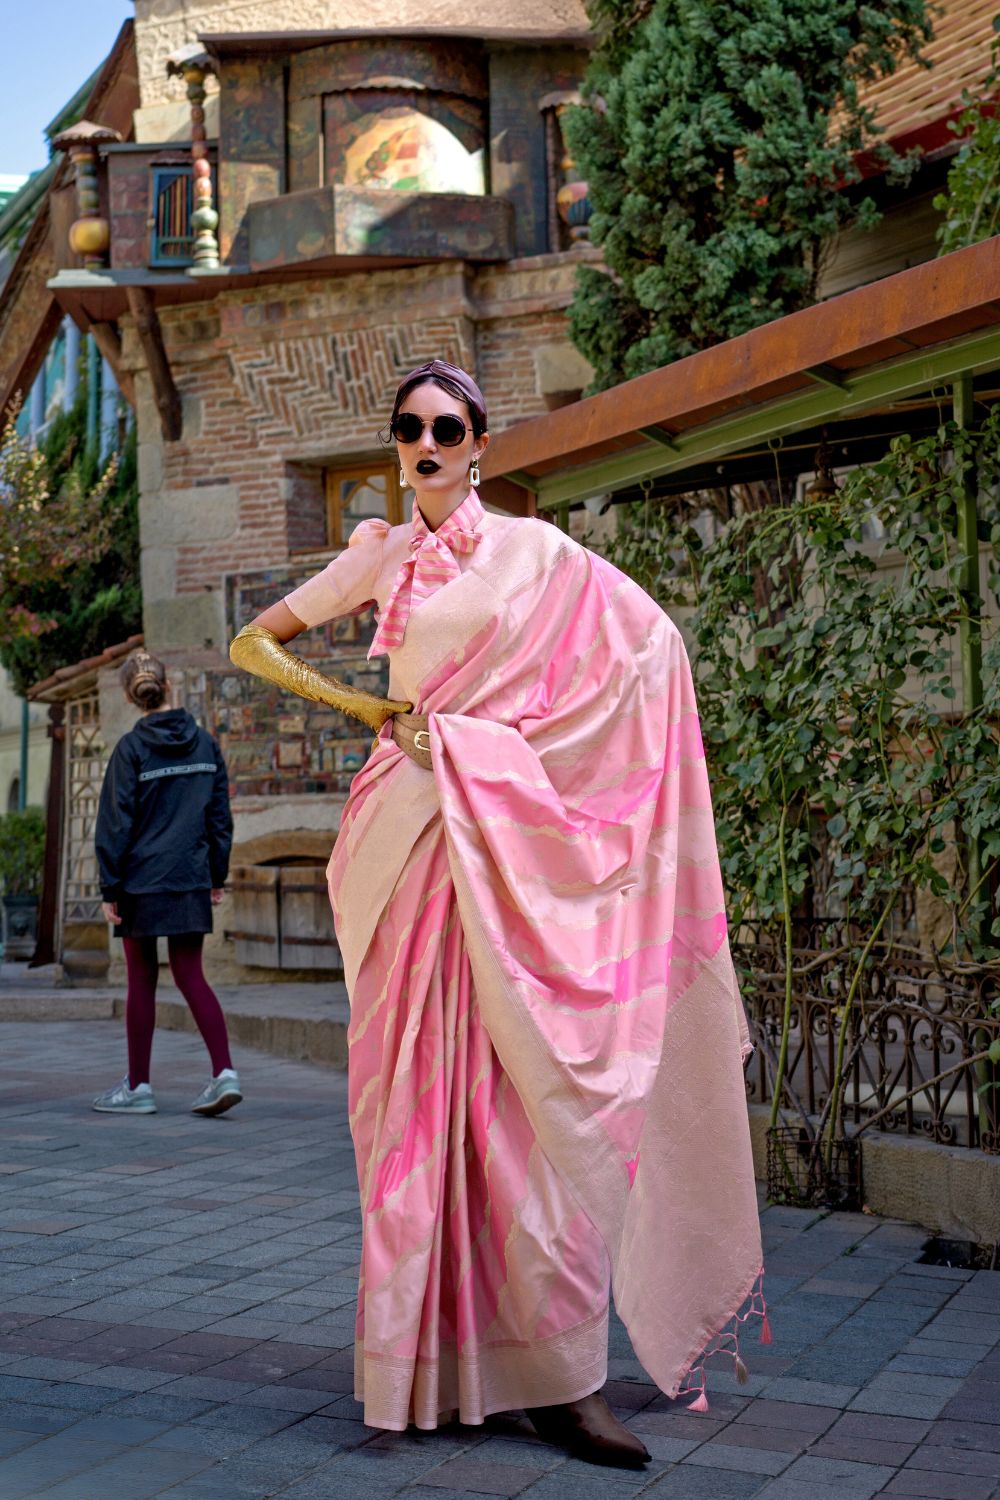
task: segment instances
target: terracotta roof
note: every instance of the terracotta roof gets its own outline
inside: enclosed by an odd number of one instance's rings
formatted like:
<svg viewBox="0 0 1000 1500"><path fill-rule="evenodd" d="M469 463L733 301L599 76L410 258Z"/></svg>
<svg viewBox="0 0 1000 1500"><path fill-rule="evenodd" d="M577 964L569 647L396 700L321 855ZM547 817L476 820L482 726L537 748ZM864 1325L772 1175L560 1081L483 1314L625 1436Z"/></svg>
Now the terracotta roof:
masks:
<svg viewBox="0 0 1000 1500"><path fill-rule="evenodd" d="M955 138L947 129L947 120L955 117L962 107L962 90L978 93L990 66L990 46L996 34L991 23L998 8L997 0L934 0L932 7L933 40L922 50L930 69L909 61L894 74L864 89L862 101L874 108L879 126L898 149L917 143L933 151Z"/></svg>
<svg viewBox="0 0 1000 1500"><path fill-rule="evenodd" d="M98 655L87 658L75 664L59 668L49 677L33 685L27 693L28 699L34 701L55 701L72 696L74 687L82 687L81 679L91 676L95 677L100 669L114 664L143 644L144 636L139 633L129 637L126 641L110 646Z"/></svg>

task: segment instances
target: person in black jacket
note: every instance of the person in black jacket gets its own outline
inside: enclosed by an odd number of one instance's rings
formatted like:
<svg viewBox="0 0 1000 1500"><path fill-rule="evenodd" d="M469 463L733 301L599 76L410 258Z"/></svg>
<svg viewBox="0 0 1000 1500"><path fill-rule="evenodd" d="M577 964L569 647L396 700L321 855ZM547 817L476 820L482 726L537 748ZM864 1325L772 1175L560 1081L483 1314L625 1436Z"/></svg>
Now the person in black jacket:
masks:
<svg viewBox="0 0 1000 1500"><path fill-rule="evenodd" d="M222 901L233 831L226 766L218 743L183 709L164 708L168 689L164 664L140 649L129 656L119 674L127 698L143 710L143 718L118 742L109 761L101 793L95 839L105 917L123 940L128 979L126 1022L129 1069L122 1082L94 1099L93 1108L101 1112L152 1113L157 1109L149 1078L158 972L157 937L166 937L171 971L192 1012L210 1054L213 1077L193 1105L194 1112L214 1116L241 1101L239 1078L232 1066L224 1015L201 969L204 934L212 930L212 905Z"/></svg>

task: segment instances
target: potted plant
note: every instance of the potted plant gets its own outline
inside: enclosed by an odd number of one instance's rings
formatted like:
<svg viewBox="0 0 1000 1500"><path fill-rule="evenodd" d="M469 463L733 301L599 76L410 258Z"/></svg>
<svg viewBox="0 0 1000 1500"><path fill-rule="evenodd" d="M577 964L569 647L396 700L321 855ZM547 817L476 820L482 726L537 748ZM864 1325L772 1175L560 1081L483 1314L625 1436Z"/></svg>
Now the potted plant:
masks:
<svg viewBox="0 0 1000 1500"><path fill-rule="evenodd" d="M45 841L45 817L39 808L28 808L0 817L0 893L2 897L4 958L8 961L29 959L34 951L37 929L38 903L41 886Z"/></svg>

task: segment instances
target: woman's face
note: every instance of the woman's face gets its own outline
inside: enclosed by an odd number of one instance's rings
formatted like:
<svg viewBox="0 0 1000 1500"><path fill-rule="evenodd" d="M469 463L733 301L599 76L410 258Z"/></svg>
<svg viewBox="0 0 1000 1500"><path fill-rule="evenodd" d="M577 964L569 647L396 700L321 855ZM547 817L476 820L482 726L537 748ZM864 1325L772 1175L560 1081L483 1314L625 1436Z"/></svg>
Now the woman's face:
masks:
<svg viewBox="0 0 1000 1500"><path fill-rule="evenodd" d="M401 405L399 414L415 414L424 424L420 437L412 443L397 442L398 459L407 484L422 493L446 492L468 484L470 465L480 457L488 441L486 434L474 438L470 410L464 401L452 396L431 381L412 389ZM467 428L463 441L456 446L442 446L435 441L431 425L435 418L444 415L458 417Z"/></svg>

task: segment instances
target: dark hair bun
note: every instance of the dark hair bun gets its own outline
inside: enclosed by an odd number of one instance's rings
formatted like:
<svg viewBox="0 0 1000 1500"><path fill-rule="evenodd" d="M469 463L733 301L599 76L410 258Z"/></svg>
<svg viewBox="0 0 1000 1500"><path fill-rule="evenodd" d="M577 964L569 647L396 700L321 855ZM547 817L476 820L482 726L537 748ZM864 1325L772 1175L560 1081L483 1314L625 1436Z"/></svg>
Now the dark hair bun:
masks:
<svg viewBox="0 0 1000 1500"><path fill-rule="evenodd" d="M167 696L168 689L166 669L163 663L144 650L140 649L130 654L120 670L120 680L127 695L132 702L145 711L154 710L162 706Z"/></svg>

